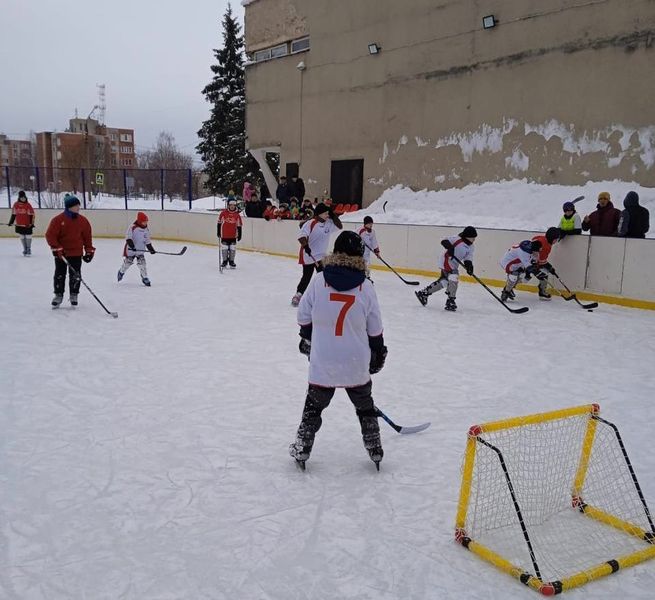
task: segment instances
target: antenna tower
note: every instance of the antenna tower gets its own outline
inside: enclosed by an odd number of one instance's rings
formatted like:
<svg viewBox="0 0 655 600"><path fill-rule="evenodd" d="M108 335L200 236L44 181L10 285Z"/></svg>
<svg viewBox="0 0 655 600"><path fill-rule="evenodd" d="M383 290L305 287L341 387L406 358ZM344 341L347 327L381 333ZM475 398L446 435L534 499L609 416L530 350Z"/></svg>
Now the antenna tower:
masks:
<svg viewBox="0 0 655 600"><path fill-rule="evenodd" d="M106 101L106 88L105 84L96 84L98 91L98 103L97 107L99 111L98 114L98 120L101 125L105 125Z"/></svg>

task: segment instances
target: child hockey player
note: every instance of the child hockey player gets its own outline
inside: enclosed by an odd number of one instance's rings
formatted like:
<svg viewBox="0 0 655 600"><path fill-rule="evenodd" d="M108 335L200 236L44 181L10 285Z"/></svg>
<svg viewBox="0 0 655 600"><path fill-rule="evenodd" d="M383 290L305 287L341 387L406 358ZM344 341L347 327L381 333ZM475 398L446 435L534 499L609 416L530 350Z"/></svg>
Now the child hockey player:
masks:
<svg viewBox="0 0 655 600"><path fill-rule="evenodd" d="M237 204L235 199L228 199L227 209L222 210L218 217L217 230L217 234L221 248L221 257L218 259L222 259L221 267L224 268L229 264L232 269L236 268L235 260L236 252L236 243L241 240L242 234L242 220L237 208Z"/></svg>
<svg viewBox="0 0 655 600"><path fill-rule="evenodd" d="M299 254L299 263L303 268L303 273L296 292L291 301L292 306L297 306L311 279L314 271L320 272L323 267L321 261L327 253L330 235L334 230L343 228L341 221L326 205L319 203L314 212L314 217L302 225L298 239L301 246Z"/></svg>
<svg viewBox="0 0 655 600"><path fill-rule="evenodd" d="M505 286L501 293L501 300L504 302L510 299L515 299L514 288L520 281L525 272L527 280L537 271L536 265L538 253L541 249L541 241L524 240L518 245L512 246L506 253L500 261L500 264L504 269L507 275L507 281ZM541 275L537 277L541 280Z"/></svg>
<svg viewBox="0 0 655 600"><path fill-rule="evenodd" d="M17 200L12 207L12 213L8 224L11 228L15 221L15 231L20 237L23 248L23 256L30 256L31 252L32 234L35 222L35 212L24 191L20 191Z"/></svg>
<svg viewBox="0 0 655 600"><path fill-rule="evenodd" d="M372 385L370 374L379 372L385 364L387 349L384 344L381 314L374 286L365 277L364 247L361 237L353 231L342 231L335 241L333 254L324 259L324 270L315 277L301 301L297 315L301 339L298 350L309 357L309 384L301 420L294 443L290 445L290 454L302 468L310 455L316 434L322 425L321 413L329 404L337 387L344 387L358 415L365 448L378 469L383 456L378 420L371 393Z"/></svg>
<svg viewBox="0 0 655 600"><path fill-rule="evenodd" d="M459 263L452 259L457 258L463 265L468 275L472 275L474 271L472 260L474 251L473 244L477 235L476 229L470 225L457 235L441 240L441 245L446 249L439 259L439 266L441 270L439 279L430 284L423 290L415 292L419 301L423 306L427 305L429 296L445 286L447 298L444 310L456 311L457 306L455 301L459 277Z"/></svg>
<svg viewBox="0 0 655 600"><path fill-rule="evenodd" d="M92 229L88 220L80 213L80 200L73 195L66 194L64 201L65 210L53 218L50 222L45 236L55 258L54 291L54 297L51 303L54 309L61 305L65 288L65 281L67 269L69 274L70 303L75 307L78 303L82 261L88 263L92 260L95 250L92 244Z"/></svg>
<svg viewBox="0 0 655 600"><path fill-rule="evenodd" d="M373 229L373 219L369 216L365 216L363 222L363 226L358 232L364 243L364 259L366 263L367 272L370 270L371 251L377 256L379 256L380 251L375 232Z"/></svg>
<svg viewBox="0 0 655 600"><path fill-rule="evenodd" d="M539 281L538 286L538 294L540 299L547 301L551 300L551 295L547 290L549 273L556 276L556 271L548 260L553 245L561 239L562 233L559 228L551 227L546 231L545 235L539 235L532 238L532 242L537 241L541 243L541 247L538 254L536 276Z"/></svg>
<svg viewBox="0 0 655 600"><path fill-rule="evenodd" d="M574 202L565 202L563 205L563 215L560 221L559 228L563 233L562 238L565 235L574 235L581 234L582 230L582 224L580 216L577 214Z"/></svg>
<svg viewBox="0 0 655 600"><path fill-rule="evenodd" d="M150 287L151 283L148 277L147 272L146 260L144 254L146 250L154 255L155 250L151 242L150 233L148 226L148 216L142 212L138 212L135 222L128 227L126 234L126 241L123 253L124 259L123 264L118 271L117 278L118 282L121 281L125 273L133 263L136 257L142 281L145 286Z"/></svg>

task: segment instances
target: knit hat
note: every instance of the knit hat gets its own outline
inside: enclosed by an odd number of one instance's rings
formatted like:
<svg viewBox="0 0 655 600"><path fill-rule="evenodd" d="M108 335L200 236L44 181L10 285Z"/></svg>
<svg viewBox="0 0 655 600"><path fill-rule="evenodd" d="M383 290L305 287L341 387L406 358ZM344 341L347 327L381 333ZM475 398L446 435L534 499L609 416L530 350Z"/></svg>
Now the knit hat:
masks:
<svg viewBox="0 0 655 600"><path fill-rule="evenodd" d="M22 199L27 200L27 197L25 191L21 190L18 194L18 199L20 200Z"/></svg>
<svg viewBox="0 0 655 600"><path fill-rule="evenodd" d="M562 208L563 212L571 211L575 212L575 204L572 202L569 201L564 203Z"/></svg>
<svg viewBox="0 0 655 600"><path fill-rule="evenodd" d="M371 223L369 224L373 224L374 221L373 221L372 217L368 216L365 216L363 220L363 224L365 225Z"/></svg>
<svg viewBox="0 0 655 600"><path fill-rule="evenodd" d="M600 192L598 196L598 200L600 200L604 198L608 200L608 201L611 200L609 192Z"/></svg>
<svg viewBox="0 0 655 600"><path fill-rule="evenodd" d="M336 238L333 251L335 254L340 253L350 256L359 257L363 256L364 252L364 243L361 237L357 233L347 230L340 233L338 237Z"/></svg>
<svg viewBox="0 0 655 600"><path fill-rule="evenodd" d="M81 204L79 199L75 196L67 193L64 198L64 205L66 209L70 209L74 206L79 205Z"/></svg>
<svg viewBox="0 0 655 600"><path fill-rule="evenodd" d="M143 212L139 212L137 213L136 222L145 223L147 223L149 219L148 218L147 214Z"/></svg>
<svg viewBox="0 0 655 600"><path fill-rule="evenodd" d="M626 194L624 201L625 208L633 207L638 205L639 201L639 197L637 193L633 191L631 191Z"/></svg>
<svg viewBox="0 0 655 600"><path fill-rule="evenodd" d="M476 229L472 226L467 226L463 229L464 230L457 235L462 238L475 238L477 237L477 233Z"/></svg>
<svg viewBox="0 0 655 600"><path fill-rule="evenodd" d="M323 203L319 203L314 210L314 214L317 216L327 212L329 212L329 208L324 204Z"/></svg>

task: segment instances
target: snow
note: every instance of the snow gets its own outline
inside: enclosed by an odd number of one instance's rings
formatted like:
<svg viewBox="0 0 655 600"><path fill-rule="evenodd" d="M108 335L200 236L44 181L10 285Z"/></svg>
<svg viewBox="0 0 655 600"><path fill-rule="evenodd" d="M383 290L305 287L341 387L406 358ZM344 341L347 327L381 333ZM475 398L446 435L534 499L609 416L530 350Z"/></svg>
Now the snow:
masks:
<svg viewBox="0 0 655 600"><path fill-rule="evenodd" d="M461 226L472 225L482 228L526 230L539 230L558 225L562 215L562 203L582 195L586 198L576 204L577 212L583 217L596 209L598 194L602 191L609 191L614 205L623 211L623 200L628 191L633 190L639 194L641 204L655 215L655 190L630 182L616 181L590 182L582 186L547 185L528 182L524 179L468 185L464 187L435 191L424 190L416 191L400 185L385 190L379 198L366 208L343 216L342 220L349 222L360 222L365 215L371 215L377 223L424 224L446 226ZM517 153L515 160L517 169L521 167L521 161L528 159ZM646 236L655 238L655 226Z"/></svg>
<svg viewBox="0 0 655 600"><path fill-rule="evenodd" d="M121 240L97 240L97 257L82 269L85 280L119 319L108 318L83 287L78 308L50 309L53 261L43 239L35 239L32 258L22 258L18 240L0 240L2 368L0 372L0 597L12 600L131 599L385 600L435 598L505 599L537 596L452 542L466 431L474 423L599 401L604 416L619 426L646 498L655 503L655 456L651 450L654 387L655 313L602 305L592 314L564 301L539 302L534 294L519 293L518 304L531 307L527 315L509 315L478 285L461 284L458 313L445 313L443 294L434 295L425 309L393 274L374 272L389 352L386 368L373 378L376 403L395 421L406 426L433 421L424 433L402 437L381 422L385 456L379 474L364 452L353 408L340 390L327 410L306 473L299 473L286 452L300 417L306 386L307 360L297 352L298 334L290 298L301 273L294 260L243 252L237 254L238 270L217 274L217 249L191 244L185 256L147 256L152 288L141 286L135 265L119 285L115 279L123 248ZM566 594L571 599L652 598L655 564L645 563ZM182 245L156 241L154 246L173 252Z"/></svg>

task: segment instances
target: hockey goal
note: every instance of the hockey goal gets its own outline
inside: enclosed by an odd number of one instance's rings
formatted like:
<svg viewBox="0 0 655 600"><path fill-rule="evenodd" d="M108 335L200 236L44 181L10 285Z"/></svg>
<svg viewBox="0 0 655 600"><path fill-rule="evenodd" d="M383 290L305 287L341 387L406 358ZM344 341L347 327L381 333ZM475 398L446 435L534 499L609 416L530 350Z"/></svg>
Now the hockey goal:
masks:
<svg viewBox="0 0 655 600"><path fill-rule="evenodd" d="M650 513L617 427L599 416L599 405L592 404L567 409L498 421L471 427L468 434L456 522L456 540L472 552L545 595L554 595L655 557L655 531Z"/></svg>

